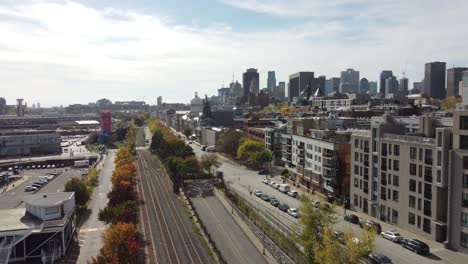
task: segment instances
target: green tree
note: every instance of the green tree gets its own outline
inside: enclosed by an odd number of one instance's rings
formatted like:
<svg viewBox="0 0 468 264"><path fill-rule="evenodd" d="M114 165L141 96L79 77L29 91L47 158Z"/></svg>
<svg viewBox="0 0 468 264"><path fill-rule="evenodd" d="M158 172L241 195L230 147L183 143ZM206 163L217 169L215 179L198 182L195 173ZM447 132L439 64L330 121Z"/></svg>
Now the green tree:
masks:
<svg viewBox="0 0 468 264"><path fill-rule="evenodd" d="M259 152L265 149L265 145L260 142L249 139L248 139L244 141L243 141L239 147L237 153L238 158L244 160L248 160L252 154L252 153L257 152Z"/></svg>
<svg viewBox="0 0 468 264"><path fill-rule="evenodd" d="M135 201L126 201L126 202L112 206L108 206L101 210L98 215L98 219L106 224L112 223L123 222L130 222L135 223L137 214L137 206Z"/></svg>
<svg viewBox="0 0 468 264"><path fill-rule="evenodd" d="M360 260L365 257L372 252L375 246L374 244L375 238L375 234L374 230L371 230L367 228L363 228L361 232L361 237L357 238L354 233L349 231L345 232L345 247L346 263L353 264L360 263Z"/></svg>
<svg viewBox="0 0 468 264"><path fill-rule="evenodd" d="M236 154L239 147L242 136L241 132L237 131L236 129L230 128L229 128L221 134L219 139L218 140L217 144L219 145L220 149L223 153L229 154L234 157Z"/></svg>
<svg viewBox="0 0 468 264"><path fill-rule="evenodd" d="M209 172L207 173L211 175L211 170L214 166L214 168L218 168L221 166L221 162L219 160L218 156L215 154L204 154L201 158L201 167Z"/></svg>
<svg viewBox="0 0 468 264"><path fill-rule="evenodd" d="M263 166L268 163L272 161L272 155L270 151L264 149L264 150L257 152L252 153L249 158L249 162L255 167L259 167Z"/></svg>
<svg viewBox="0 0 468 264"><path fill-rule="evenodd" d="M82 207L86 206L86 205L90 198L90 193L88 190L86 184L80 179L75 177L71 179L65 184L65 188L64 191L67 192L74 192L75 194L75 201L77 205Z"/></svg>
<svg viewBox="0 0 468 264"><path fill-rule="evenodd" d="M346 263L344 260L343 249L333 232L329 227L325 227L323 231L323 237L321 242L316 242L316 245L314 247L314 259L315 263L320 264L337 264Z"/></svg>

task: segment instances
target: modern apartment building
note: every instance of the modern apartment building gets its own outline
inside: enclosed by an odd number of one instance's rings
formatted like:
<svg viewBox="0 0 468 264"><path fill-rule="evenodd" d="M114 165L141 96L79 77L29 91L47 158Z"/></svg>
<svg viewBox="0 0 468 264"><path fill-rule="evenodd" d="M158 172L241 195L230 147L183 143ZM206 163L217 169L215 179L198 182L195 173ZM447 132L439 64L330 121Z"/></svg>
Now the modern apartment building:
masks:
<svg viewBox="0 0 468 264"><path fill-rule="evenodd" d="M432 117L420 117L417 133L407 133L406 124L397 121L390 116L384 116L384 118L373 118L371 125L371 130L353 132L351 139L351 150L352 160L350 196L352 209L413 232L433 240L444 242L447 236L447 220L449 156L451 131L451 127L437 126L442 122L433 122Z"/></svg>

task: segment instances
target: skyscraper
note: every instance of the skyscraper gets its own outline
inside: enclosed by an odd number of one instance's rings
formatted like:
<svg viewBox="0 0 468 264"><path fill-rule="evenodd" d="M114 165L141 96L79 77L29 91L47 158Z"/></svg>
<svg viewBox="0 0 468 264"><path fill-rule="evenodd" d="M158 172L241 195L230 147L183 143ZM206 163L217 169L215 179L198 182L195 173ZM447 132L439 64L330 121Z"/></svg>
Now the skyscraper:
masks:
<svg viewBox="0 0 468 264"><path fill-rule="evenodd" d="M322 75L317 78L314 78L314 82L312 88L314 90L310 91L314 94L317 89L320 89L321 94L324 94L325 92L326 78L327 77Z"/></svg>
<svg viewBox="0 0 468 264"><path fill-rule="evenodd" d="M293 102L295 97L297 99L300 95L302 91L304 91L306 87L309 83L312 85L314 84L314 72L296 72L298 73L291 74L289 77L288 97L290 102Z"/></svg>
<svg viewBox="0 0 468 264"><path fill-rule="evenodd" d="M380 75L379 81L379 85L380 93L381 98L385 98L386 94L385 94L386 92L385 81L389 78L393 76L393 72L390 70L383 70Z"/></svg>
<svg viewBox="0 0 468 264"><path fill-rule="evenodd" d="M267 89L271 91L272 92L274 87L276 86L276 82L275 71L268 71L267 84Z"/></svg>
<svg viewBox="0 0 468 264"><path fill-rule="evenodd" d="M404 77L403 78L399 80L398 92L403 94L406 95L408 94L408 78Z"/></svg>
<svg viewBox="0 0 468 264"><path fill-rule="evenodd" d="M460 94L459 87L459 83L462 79L462 75L464 71L468 71L468 68L464 67L455 67L453 68L447 69L447 96L459 96Z"/></svg>
<svg viewBox="0 0 468 264"><path fill-rule="evenodd" d="M231 95L232 98L241 98L243 95L242 87L240 83L236 80L236 81L231 83L230 85Z"/></svg>
<svg viewBox="0 0 468 264"><path fill-rule="evenodd" d="M1 97L0 98L0 115L5 115L6 113L6 102L5 98Z"/></svg>
<svg viewBox="0 0 468 264"><path fill-rule="evenodd" d="M286 97L285 92L286 91L285 86L285 82L283 81L284 82L280 82L278 83L279 91L279 96L281 100L285 100Z"/></svg>
<svg viewBox="0 0 468 264"><path fill-rule="evenodd" d="M372 95L376 95L378 90L378 86L377 82L373 81L370 81L369 84L369 93Z"/></svg>
<svg viewBox="0 0 468 264"><path fill-rule="evenodd" d="M336 77L333 77L327 80L326 79L325 86L325 90L324 92L325 96L333 92L339 92L340 78Z"/></svg>
<svg viewBox="0 0 468 264"><path fill-rule="evenodd" d="M157 106L162 106L163 101L162 100L162 96L158 96L157 99Z"/></svg>
<svg viewBox="0 0 468 264"><path fill-rule="evenodd" d="M242 85L244 90L243 91L243 95L244 97L248 97L250 90L252 79L256 79L258 84L259 80L259 74L257 70L258 69L250 68L243 73L243 81Z"/></svg>
<svg viewBox="0 0 468 264"><path fill-rule="evenodd" d="M432 62L425 64L425 71L423 89L423 93L431 98L444 99L446 94L445 90L445 86L446 62Z"/></svg>
<svg viewBox="0 0 468 264"><path fill-rule="evenodd" d="M360 81L359 86L359 93L364 94L369 92L369 82L366 78L362 78Z"/></svg>
<svg viewBox="0 0 468 264"><path fill-rule="evenodd" d="M359 89L359 71L356 71L350 68L345 71L342 71L341 74L340 92L343 93L357 93Z"/></svg>
<svg viewBox="0 0 468 264"><path fill-rule="evenodd" d="M464 105L468 105L468 71L464 71L462 74L462 88L463 86L462 95L462 101Z"/></svg>
<svg viewBox="0 0 468 264"><path fill-rule="evenodd" d="M258 94L260 89L259 88L259 83L257 78L252 78L250 84L250 93L257 94Z"/></svg>
<svg viewBox="0 0 468 264"><path fill-rule="evenodd" d="M398 91L398 81L396 77L395 76L391 76L385 80L385 86L386 92L385 90L385 95L387 98L394 97L394 96Z"/></svg>

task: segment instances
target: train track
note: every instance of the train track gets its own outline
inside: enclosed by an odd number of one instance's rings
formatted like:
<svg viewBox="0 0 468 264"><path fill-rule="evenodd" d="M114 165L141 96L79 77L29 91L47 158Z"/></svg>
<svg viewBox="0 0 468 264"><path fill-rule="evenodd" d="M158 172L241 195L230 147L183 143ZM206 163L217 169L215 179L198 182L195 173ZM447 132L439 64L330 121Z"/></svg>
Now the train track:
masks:
<svg viewBox="0 0 468 264"><path fill-rule="evenodd" d="M192 230L189 230L190 226L189 221L183 213L180 202L172 191L168 177L159 171L155 159L147 149L141 150L140 148L137 152L137 168L139 181L138 185L139 191L144 202L142 210L142 216L145 227L147 246L150 263L168 263L173 264L190 263L209 263L210 261L200 242Z"/></svg>

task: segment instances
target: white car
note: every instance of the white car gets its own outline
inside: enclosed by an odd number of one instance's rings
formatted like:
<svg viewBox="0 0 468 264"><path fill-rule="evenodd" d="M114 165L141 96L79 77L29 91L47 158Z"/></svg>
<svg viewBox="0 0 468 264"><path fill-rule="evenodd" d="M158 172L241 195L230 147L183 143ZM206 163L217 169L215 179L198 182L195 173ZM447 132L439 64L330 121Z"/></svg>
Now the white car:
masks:
<svg viewBox="0 0 468 264"><path fill-rule="evenodd" d="M26 186L25 189L25 191L34 191L38 189L37 187L31 186Z"/></svg>
<svg viewBox="0 0 468 264"><path fill-rule="evenodd" d="M270 180L265 178L265 179L262 180L263 183L268 185L270 182Z"/></svg>
<svg viewBox="0 0 468 264"><path fill-rule="evenodd" d="M392 231L385 231L380 233L381 237L382 237L386 239L393 241L391 242L400 243L403 238L398 232Z"/></svg>
<svg viewBox="0 0 468 264"><path fill-rule="evenodd" d="M270 186L276 188L276 182L272 181L270 181L269 184Z"/></svg>
<svg viewBox="0 0 468 264"><path fill-rule="evenodd" d="M288 214L296 218L300 217L299 216L299 212L297 208L289 208L287 211Z"/></svg>
<svg viewBox="0 0 468 264"><path fill-rule="evenodd" d="M299 198L299 193L297 191L291 190L292 191L288 191L287 194L288 195L295 198Z"/></svg>
<svg viewBox="0 0 468 264"><path fill-rule="evenodd" d="M254 193L255 196L259 197L263 195L263 192L259 190L255 190Z"/></svg>

